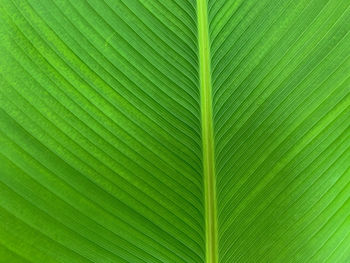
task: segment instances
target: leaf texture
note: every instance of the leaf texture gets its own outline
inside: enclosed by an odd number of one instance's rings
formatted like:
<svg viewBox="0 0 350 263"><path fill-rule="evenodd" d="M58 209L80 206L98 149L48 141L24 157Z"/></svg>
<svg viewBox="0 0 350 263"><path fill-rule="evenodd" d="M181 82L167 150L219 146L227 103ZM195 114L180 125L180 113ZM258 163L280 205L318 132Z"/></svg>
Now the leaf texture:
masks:
<svg viewBox="0 0 350 263"><path fill-rule="evenodd" d="M1 244L20 259L35 262L203 262L204 255L203 183L201 173L201 149L195 2L179 1L165 5L160 2L119 1L1 1L1 55L4 59L1 65L1 128L2 133L1 162Z"/></svg>
<svg viewBox="0 0 350 263"><path fill-rule="evenodd" d="M207 263L262 262L335 262L346 263L350 261L350 38L350 3L346 0L92 0L0 0L0 263L30 262L34 263L141 262ZM204 114L204 77L209 96L205 99L208 112ZM211 177L207 177L206 166L212 168ZM214 239L208 239L208 231L213 231ZM201 49L206 40L209 47ZM197 8L202 5L205 14ZM214 202L208 207L208 198Z"/></svg>
<svg viewBox="0 0 350 263"><path fill-rule="evenodd" d="M350 76L349 52L350 42L350 13L348 1L209 1L210 33L211 42L213 98L216 150L217 191L219 232L219 262L350 262L349 240L350 220L349 198L350 188L349 158Z"/></svg>

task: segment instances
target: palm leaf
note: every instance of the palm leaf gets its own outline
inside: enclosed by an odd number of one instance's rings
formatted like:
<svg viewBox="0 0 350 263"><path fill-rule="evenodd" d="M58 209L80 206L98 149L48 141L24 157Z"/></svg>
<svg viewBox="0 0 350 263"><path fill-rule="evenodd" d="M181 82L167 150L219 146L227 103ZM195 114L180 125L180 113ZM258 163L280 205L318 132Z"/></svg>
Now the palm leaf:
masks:
<svg viewBox="0 0 350 263"><path fill-rule="evenodd" d="M350 262L350 126L350 64L349 55L350 3L346 0L165 0L74 0L35 1L31 0L0 0L0 119L0 262L65 262L69 263L88 262L209 262Z"/></svg>

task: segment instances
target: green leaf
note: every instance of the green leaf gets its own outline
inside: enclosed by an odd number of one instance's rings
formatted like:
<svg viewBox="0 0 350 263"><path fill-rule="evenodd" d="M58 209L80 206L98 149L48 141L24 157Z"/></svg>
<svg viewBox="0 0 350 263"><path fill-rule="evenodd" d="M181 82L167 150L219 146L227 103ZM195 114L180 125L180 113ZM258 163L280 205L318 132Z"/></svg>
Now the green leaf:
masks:
<svg viewBox="0 0 350 263"><path fill-rule="evenodd" d="M186 263L315 262L350 263L350 2L346 0L45 0L0 0L0 263L76 263L163 262Z"/></svg>

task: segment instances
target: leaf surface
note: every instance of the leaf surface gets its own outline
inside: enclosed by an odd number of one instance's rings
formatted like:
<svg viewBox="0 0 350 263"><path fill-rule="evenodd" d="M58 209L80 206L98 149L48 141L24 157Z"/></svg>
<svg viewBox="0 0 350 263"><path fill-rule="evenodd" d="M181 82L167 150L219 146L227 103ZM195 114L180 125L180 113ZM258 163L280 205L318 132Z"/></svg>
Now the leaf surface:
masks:
<svg viewBox="0 0 350 263"><path fill-rule="evenodd" d="M350 3L346 0L165 0L74 0L35 1L31 0L0 0L0 262L66 263L109 262L192 262L196 263L269 262L350 262L350 126L350 64L349 55Z"/></svg>

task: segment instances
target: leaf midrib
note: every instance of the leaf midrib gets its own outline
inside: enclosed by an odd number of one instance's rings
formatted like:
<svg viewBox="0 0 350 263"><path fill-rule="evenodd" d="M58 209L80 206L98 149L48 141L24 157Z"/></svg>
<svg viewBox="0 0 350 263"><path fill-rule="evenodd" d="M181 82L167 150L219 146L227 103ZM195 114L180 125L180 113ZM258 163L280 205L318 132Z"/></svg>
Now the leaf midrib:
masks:
<svg viewBox="0 0 350 263"><path fill-rule="evenodd" d="M206 263L216 263L218 258L217 253L217 232L216 197L215 174L214 142L213 137L212 101L212 93L210 67L210 52L208 26L207 0L197 0L198 35L199 59L200 94L201 98L201 111L202 133L203 165L204 180L205 208L206 240Z"/></svg>

